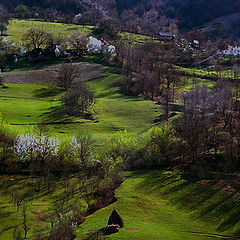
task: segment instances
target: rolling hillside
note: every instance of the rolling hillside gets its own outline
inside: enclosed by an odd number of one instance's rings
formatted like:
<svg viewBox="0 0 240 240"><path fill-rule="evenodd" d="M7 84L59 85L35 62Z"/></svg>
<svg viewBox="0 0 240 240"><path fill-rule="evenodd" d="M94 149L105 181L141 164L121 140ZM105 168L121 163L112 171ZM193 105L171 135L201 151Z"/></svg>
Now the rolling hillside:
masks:
<svg viewBox="0 0 240 240"><path fill-rule="evenodd" d="M123 184L117 192L117 202L105 208L100 210L88 217L84 224L78 229L77 234L79 240L81 235L93 230L97 230L105 226L112 210L117 209L125 222L125 226L120 232L109 236L113 240L141 240L145 239L154 240L205 240L240 239L237 237L233 237L239 230L239 194L227 188L226 183L212 180L200 181L183 177L176 173L160 171L143 171L141 172L132 172L126 173L126 178ZM139 231L128 231L128 229L135 229Z"/></svg>

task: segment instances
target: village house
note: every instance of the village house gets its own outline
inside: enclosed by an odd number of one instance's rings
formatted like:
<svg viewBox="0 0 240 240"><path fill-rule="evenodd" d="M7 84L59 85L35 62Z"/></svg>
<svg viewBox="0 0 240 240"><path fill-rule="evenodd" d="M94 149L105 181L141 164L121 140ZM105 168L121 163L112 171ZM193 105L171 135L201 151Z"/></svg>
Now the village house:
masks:
<svg viewBox="0 0 240 240"><path fill-rule="evenodd" d="M158 34L158 38L164 40L171 40L175 38L175 35L173 35L169 32L159 32Z"/></svg>
<svg viewBox="0 0 240 240"><path fill-rule="evenodd" d="M228 48L222 51L223 56L224 55L228 55L239 56L240 54L240 47L236 46L234 47L230 45L228 45Z"/></svg>

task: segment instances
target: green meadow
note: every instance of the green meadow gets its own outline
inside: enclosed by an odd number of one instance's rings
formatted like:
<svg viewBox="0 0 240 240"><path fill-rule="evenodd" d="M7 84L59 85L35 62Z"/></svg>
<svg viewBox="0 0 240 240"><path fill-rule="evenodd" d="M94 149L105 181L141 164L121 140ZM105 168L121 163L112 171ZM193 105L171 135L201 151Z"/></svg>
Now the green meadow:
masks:
<svg viewBox="0 0 240 240"><path fill-rule="evenodd" d="M29 229L30 229L27 236L28 238L38 231L47 231L51 225L51 216L54 212L56 205L60 203L65 190L64 185L64 180L52 182L52 187L50 191L46 188L42 188L40 192L37 193L33 190L36 186L36 182L30 178L22 176L16 176L12 177L8 176L0 176L0 192L1 190L0 203L1 216L0 223L0 240L13 240L13 232L15 227L19 227L21 230L22 212L22 207L18 209L13 203L12 198L10 194L12 192L18 191L18 193L25 196L25 202L21 204L27 205L27 218ZM86 211L87 207L87 203L83 200L82 195L79 191L75 190L73 197L69 201L67 205L69 207L77 206L81 206L82 210ZM77 189L79 183L77 178L72 177L70 180L70 183L75 185L76 189ZM28 197L34 192L34 196L32 200L27 201Z"/></svg>
<svg viewBox="0 0 240 240"><path fill-rule="evenodd" d="M73 31L80 31L86 35L88 35L92 32L93 28L92 26L84 26L72 24L66 24L60 23L48 22L32 20L22 20L15 19L11 20L8 26L8 32L7 30L8 37L10 40L21 43L24 33L26 33L28 29L33 28L39 28L44 30L45 31L49 32L66 37L70 35Z"/></svg>
<svg viewBox="0 0 240 240"><path fill-rule="evenodd" d="M83 235L90 231L100 229L106 225L109 217L113 209L117 209L125 222L124 228L118 233L109 236L113 240L117 240L121 239L128 240L141 240L145 239L154 240L204 240L239 239L232 237L239 229L237 222L238 217L240 213L239 207L240 203L240 198L238 194L230 191L225 191L221 185L215 181L199 181L181 176L177 173L160 171L147 171L143 172L132 172L126 173L124 183L116 192L117 201L113 204L96 212L87 218L77 232L78 240ZM128 232L127 229L135 229L140 230L137 232Z"/></svg>
<svg viewBox="0 0 240 240"><path fill-rule="evenodd" d="M178 173L157 170L155 171L142 171L125 173L125 178L124 182L116 192L117 201L111 205L99 210L87 217L85 221L76 231L76 239L80 240L90 231L98 230L106 226L109 217L113 209L117 209L124 220L125 226L117 233L110 236L111 240L143 240L147 239L152 240L205 240L240 239L236 235L239 231L238 220L240 212L239 208L240 204L240 198L238 194L232 191L227 190L227 183L210 180L198 180L189 178ZM22 217L21 210L17 211L17 207L13 204L9 192L17 190L22 194L28 195L35 183L32 179L21 176L8 177L3 175L0 179L0 188L1 192L0 201L1 208L0 231L0 239L8 240L12 239L12 232L16 226L20 226ZM64 189L64 182L52 182L52 189L49 193L47 188L42 189L39 193L35 193L31 203L27 204L29 230L28 239L35 232L40 230L44 232L49 228L51 223L49 218L54 211L54 207L61 199ZM88 205L82 198L81 192L76 191L70 199L68 203L68 207L79 205L85 211ZM78 185L77 179L73 177L69 182L76 185L76 190ZM138 232L129 232L128 229L133 229Z"/></svg>
<svg viewBox="0 0 240 240"><path fill-rule="evenodd" d="M19 133L31 132L38 123L42 123L46 125L50 135L54 135L60 138L68 138L83 132L87 132L92 135L97 139L101 139L117 132L125 130L132 135L137 135L142 133L154 125L154 121L161 113L160 108L152 102L139 97L133 97L124 95L121 90L119 84L122 78L120 74L116 73L109 67L103 66L103 71L102 76L86 82L95 94L95 103L92 110L94 114L94 119L92 120L81 118L75 118L67 116L64 111L62 106L61 97L64 93L56 86L31 84L5 84L5 88L0 88L0 104L1 122L11 131Z"/></svg>

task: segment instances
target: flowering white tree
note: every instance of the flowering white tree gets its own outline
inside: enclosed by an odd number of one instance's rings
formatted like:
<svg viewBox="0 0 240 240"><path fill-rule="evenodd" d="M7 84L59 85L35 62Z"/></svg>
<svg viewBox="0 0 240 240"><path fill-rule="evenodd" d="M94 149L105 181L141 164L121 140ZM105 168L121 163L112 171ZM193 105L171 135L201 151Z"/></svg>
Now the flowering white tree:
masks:
<svg viewBox="0 0 240 240"><path fill-rule="evenodd" d="M86 135L81 135L77 137L74 136L72 139L70 143L70 152L74 158L75 157L79 159L79 160L82 164L86 164L92 161L93 159L92 148L93 142L90 136Z"/></svg>
<svg viewBox="0 0 240 240"><path fill-rule="evenodd" d="M58 139L56 138L49 138L46 136L43 135L38 138L37 137L37 141L35 145L35 150L34 148L35 153L43 159L44 158L47 156L57 156L57 155L59 151L59 147L60 143Z"/></svg>
<svg viewBox="0 0 240 240"><path fill-rule="evenodd" d="M88 41L87 48L88 52L93 53L101 53L101 52L103 49L104 43L97 39L91 36L89 38L89 43Z"/></svg>
<svg viewBox="0 0 240 240"><path fill-rule="evenodd" d="M16 43L3 38L0 38L0 49L1 53L7 56L8 55L18 54L20 50L20 46Z"/></svg>
<svg viewBox="0 0 240 240"><path fill-rule="evenodd" d="M116 49L115 46L111 45L109 45L105 42L107 41L102 41L95 38L91 36L89 37L89 41L86 47L87 47L88 52L91 53L95 54L100 53L115 53Z"/></svg>
<svg viewBox="0 0 240 240"><path fill-rule="evenodd" d="M39 137L32 134L23 134L18 136L18 137L14 142L14 146L13 148L15 153L20 161L25 162L30 162L33 158L38 157L42 159L43 160L49 157L58 155L60 142L57 138L47 138L49 137L43 135L39 136Z"/></svg>
<svg viewBox="0 0 240 240"><path fill-rule="evenodd" d="M67 53L64 48L60 45L56 45L55 52L56 57L67 55Z"/></svg>

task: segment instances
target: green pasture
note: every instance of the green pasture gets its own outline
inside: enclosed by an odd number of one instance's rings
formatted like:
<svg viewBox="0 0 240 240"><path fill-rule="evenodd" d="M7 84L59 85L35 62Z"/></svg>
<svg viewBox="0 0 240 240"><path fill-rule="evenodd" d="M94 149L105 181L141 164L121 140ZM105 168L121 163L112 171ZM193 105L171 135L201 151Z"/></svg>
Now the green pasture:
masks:
<svg viewBox="0 0 240 240"><path fill-rule="evenodd" d="M170 240L208 240L238 239L240 215L239 209L240 203L240 198L237 193L228 189L227 183L211 180L200 181L182 176L178 173L157 170L155 171L147 171L131 172L125 173L125 180L116 193L117 201L113 204L99 210L87 217L86 221L76 230L76 239L81 240L88 232L100 229L107 225L108 218L113 209L117 209L124 220L125 226L117 233L110 236L112 240L124 239L125 240L141 240L145 239ZM8 240L12 239L12 232L17 225L21 228L22 215L21 207L17 212L17 207L12 203L10 192L17 190L21 194L29 195L36 184L33 179L21 176L2 176L0 179L0 188L1 192L0 201L0 239ZM52 182L50 193L46 187L39 192L35 192L33 200L24 202L23 205L27 203L27 218L29 229L28 238L35 232L40 230L44 232L51 226L50 216L54 211L54 207L61 199L64 189L64 182ZM79 205L86 210L87 204L82 198L81 192L76 191L68 203L68 207ZM76 190L78 184L77 179L73 178L69 181L76 186ZM137 232L128 232L127 229L135 229L140 230Z"/></svg>
<svg viewBox="0 0 240 240"><path fill-rule="evenodd" d="M87 217L86 221L76 230L76 239L80 239L90 231L98 230L107 225L108 218L113 209L117 209L124 220L125 226L117 233L110 236L112 240L124 239L125 240L141 240L145 239L170 240L209 240L238 239L240 215L240 198L237 193L228 189L227 183L211 180L196 180L168 171L157 171L129 172L125 174L125 180L116 193L117 201L113 204L99 210ZM21 176L2 176L0 179L0 188L1 192L0 201L0 239L8 240L12 239L12 232L17 225L21 228L22 215L21 207L17 212L17 207L12 203L10 192L17 190L21 194L29 195L36 184L33 179ZM52 187L50 192L45 188L39 192L35 192L33 200L24 202L23 205L27 203L27 218L29 229L28 238L32 233L40 230L44 232L51 226L50 216L54 211L55 203L61 200L64 189L64 182L52 182ZM78 205L86 210L87 204L82 198L82 194L77 191L68 202L69 207ZM77 179L73 178L69 181L76 186L77 190ZM127 229L135 229L140 230L137 232L128 232Z"/></svg>
<svg viewBox="0 0 240 240"><path fill-rule="evenodd" d="M51 226L51 218L53 218L54 210L60 202L65 190L64 187L64 180L60 181L52 181L52 185L50 189L43 188L38 192L33 189L37 189L37 181L27 177L19 176L0 176L0 189L1 193L0 198L0 239L5 240L13 240L13 232L16 227L23 233L21 224L23 220L22 212L22 208L24 205L27 206L27 222L29 230L28 233L27 238L30 239L30 237L34 232L35 234L39 231L46 232ZM67 208L72 208L75 206L79 206L83 211L87 211L87 204L83 198L82 193L76 190L71 198L67 204ZM20 195L25 196L23 201L19 209L14 205L10 192L18 191ZM76 189L79 185L77 177L70 179L70 183L75 185ZM29 196L34 193L33 199L29 201Z"/></svg>
<svg viewBox="0 0 240 240"><path fill-rule="evenodd" d="M124 40L131 40L135 42L136 43L143 43L147 41L147 40L151 40L152 38L148 36L139 34L131 33L123 32L121 33L120 34L121 38Z"/></svg>
<svg viewBox="0 0 240 240"><path fill-rule="evenodd" d="M21 43L24 33L26 33L28 29L33 28L39 28L45 31L59 35L67 37L67 36L71 35L72 32L76 31L80 31L84 33L85 35L89 35L92 32L93 28L92 26L85 26L70 24L56 23L52 22L48 22L32 20L22 20L14 19L12 20L11 20L8 26L8 32L7 30L8 37L6 37L13 41Z"/></svg>
<svg viewBox="0 0 240 240"><path fill-rule="evenodd" d="M214 181L198 181L182 177L178 174L170 172L156 171L148 171L144 172L137 172L127 173L123 184L116 192L117 202L96 212L92 215L88 217L81 227L77 232L78 239L81 239L82 234L86 234L90 231L100 229L106 225L112 210L116 208L125 221L125 227L118 233L109 236L113 240L123 239L126 240L140 240L147 239L151 240L155 239L160 240L204 240L239 239L230 237L239 231L240 212L239 208L240 202L240 198L238 194L234 192L224 190L225 187ZM127 232L126 229L138 229L140 232Z"/></svg>
<svg viewBox="0 0 240 240"><path fill-rule="evenodd" d="M69 24L50 22L40 21L31 19L27 20L24 20L14 19L9 22L7 34L7 38L15 42L22 43L22 39L25 32L26 33L28 29L33 28L39 28L45 31L66 37L72 34L72 32L76 31L80 31L84 34L86 35L90 35L94 29L94 27L92 26L87 25L85 26L73 24ZM152 39L151 37L144 35L124 32L119 35L121 36L123 40L132 39L134 42L139 43L143 43L147 41Z"/></svg>
<svg viewBox="0 0 240 240"><path fill-rule="evenodd" d="M38 123L42 123L46 124L49 134L57 136L62 139L71 137L82 132L87 132L97 138L102 138L120 131L125 130L132 135L136 135L141 133L153 126L155 120L161 113L160 108L152 102L139 97L133 97L124 95L121 91L119 84L121 80L121 75L114 73L110 67L104 67L103 76L86 82L94 92L95 96L95 103L92 110L94 114L94 120L70 117L66 115L60 100L64 93L56 86L25 84L5 84L5 88L0 88L0 113L1 121L5 127L14 132L21 133L32 131Z"/></svg>
<svg viewBox="0 0 240 240"><path fill-rule="evenodd" d="M146 171L142 172L130 172L125 174L125 181L116 192L117 202L90 215L82 225L76 231L77 239L79 239L89 231L105 227L112 210L117 209L125 221L125 227L120 232L109 236L113 240L194 240L203 240L240 239L231 237L239 233L240 213L240 196L229 188L226 181L220 182L212 180L201 181L182 176L178 173L162 171ZM94 119L87 119L83 117L71 117L66 114L62 105L61 99L65 92L56 86L35 84L16 84L10 83L0 86L0 125L10 132L16 134L36 131L36 127L40 123L45 124L49 135L56 136L61 140L67 140L80 133L90 133L99 144L104 139L120 131L126 131L129 136L138 136L154 126L162 113L161 108L153 102L139 97L125 95L121 88L122 77L119 70L99 62L97 57L86 57L77 60L101 64L103 70L101 76L86 82L95 94L95 103L92 109ZM15 227L21 224L21 211L17 211L11 200L10 191L18 190L22 193L26 193L31 190L35 181L22 176L0 176L0 239L12 240L12 233ZM44 231L50 227L50 222L45 220L49 214L53 212L54 204L63 196L63 182L54 182L51 194L45 188L36 194L31 204L28 202L28 220L31 228L29 235L40 228ZM72 31L79 30L87 35L91 33L93 28L89 26L82 26L38 21L16 20L11 20L7 38L20 43L23 35L29 28L34 27L42 28L47 31L68 36ZM19 75L24 70L32 71L32 67L26 59L22 59L17 63L9 63L9 71L18 71ZM182 92L191 90L196 83L188 79L184 83L178 86L176 92L177 104L181 104L179 99ZM80 204L86 209L86 203L81 200L81 193L76 193L69 203L73 205ZM144 42L150 38L140 35L132 35L133 40L137 42ZM196 69L181 68L182 71L192 72L201 75L207 74L203 71ZM204 84L211 87L216 83L208 80L198 79L198 84ZM36 67L35 69L44 69L48 63ZM48 65L60 63L61 59L56 60ZM127 229L137 229L137 232L124 231ZM231 71L226 71L226 76L231 75ZM123 38L128 38L127 34L122 34ZM73 177L72 182L76 181Z"/></svg>
<svg viewBox="0 0 240 240"><path fill-rule="evenodd" d="M178 67L181 71L186 72L192 74L196 74L200 76L213 77L220 76L218 77L225 78L234 79L234 74L232 69L228 69L221 71L217 73L216 71L212 70L205 69L191 68Z"/></svg>

